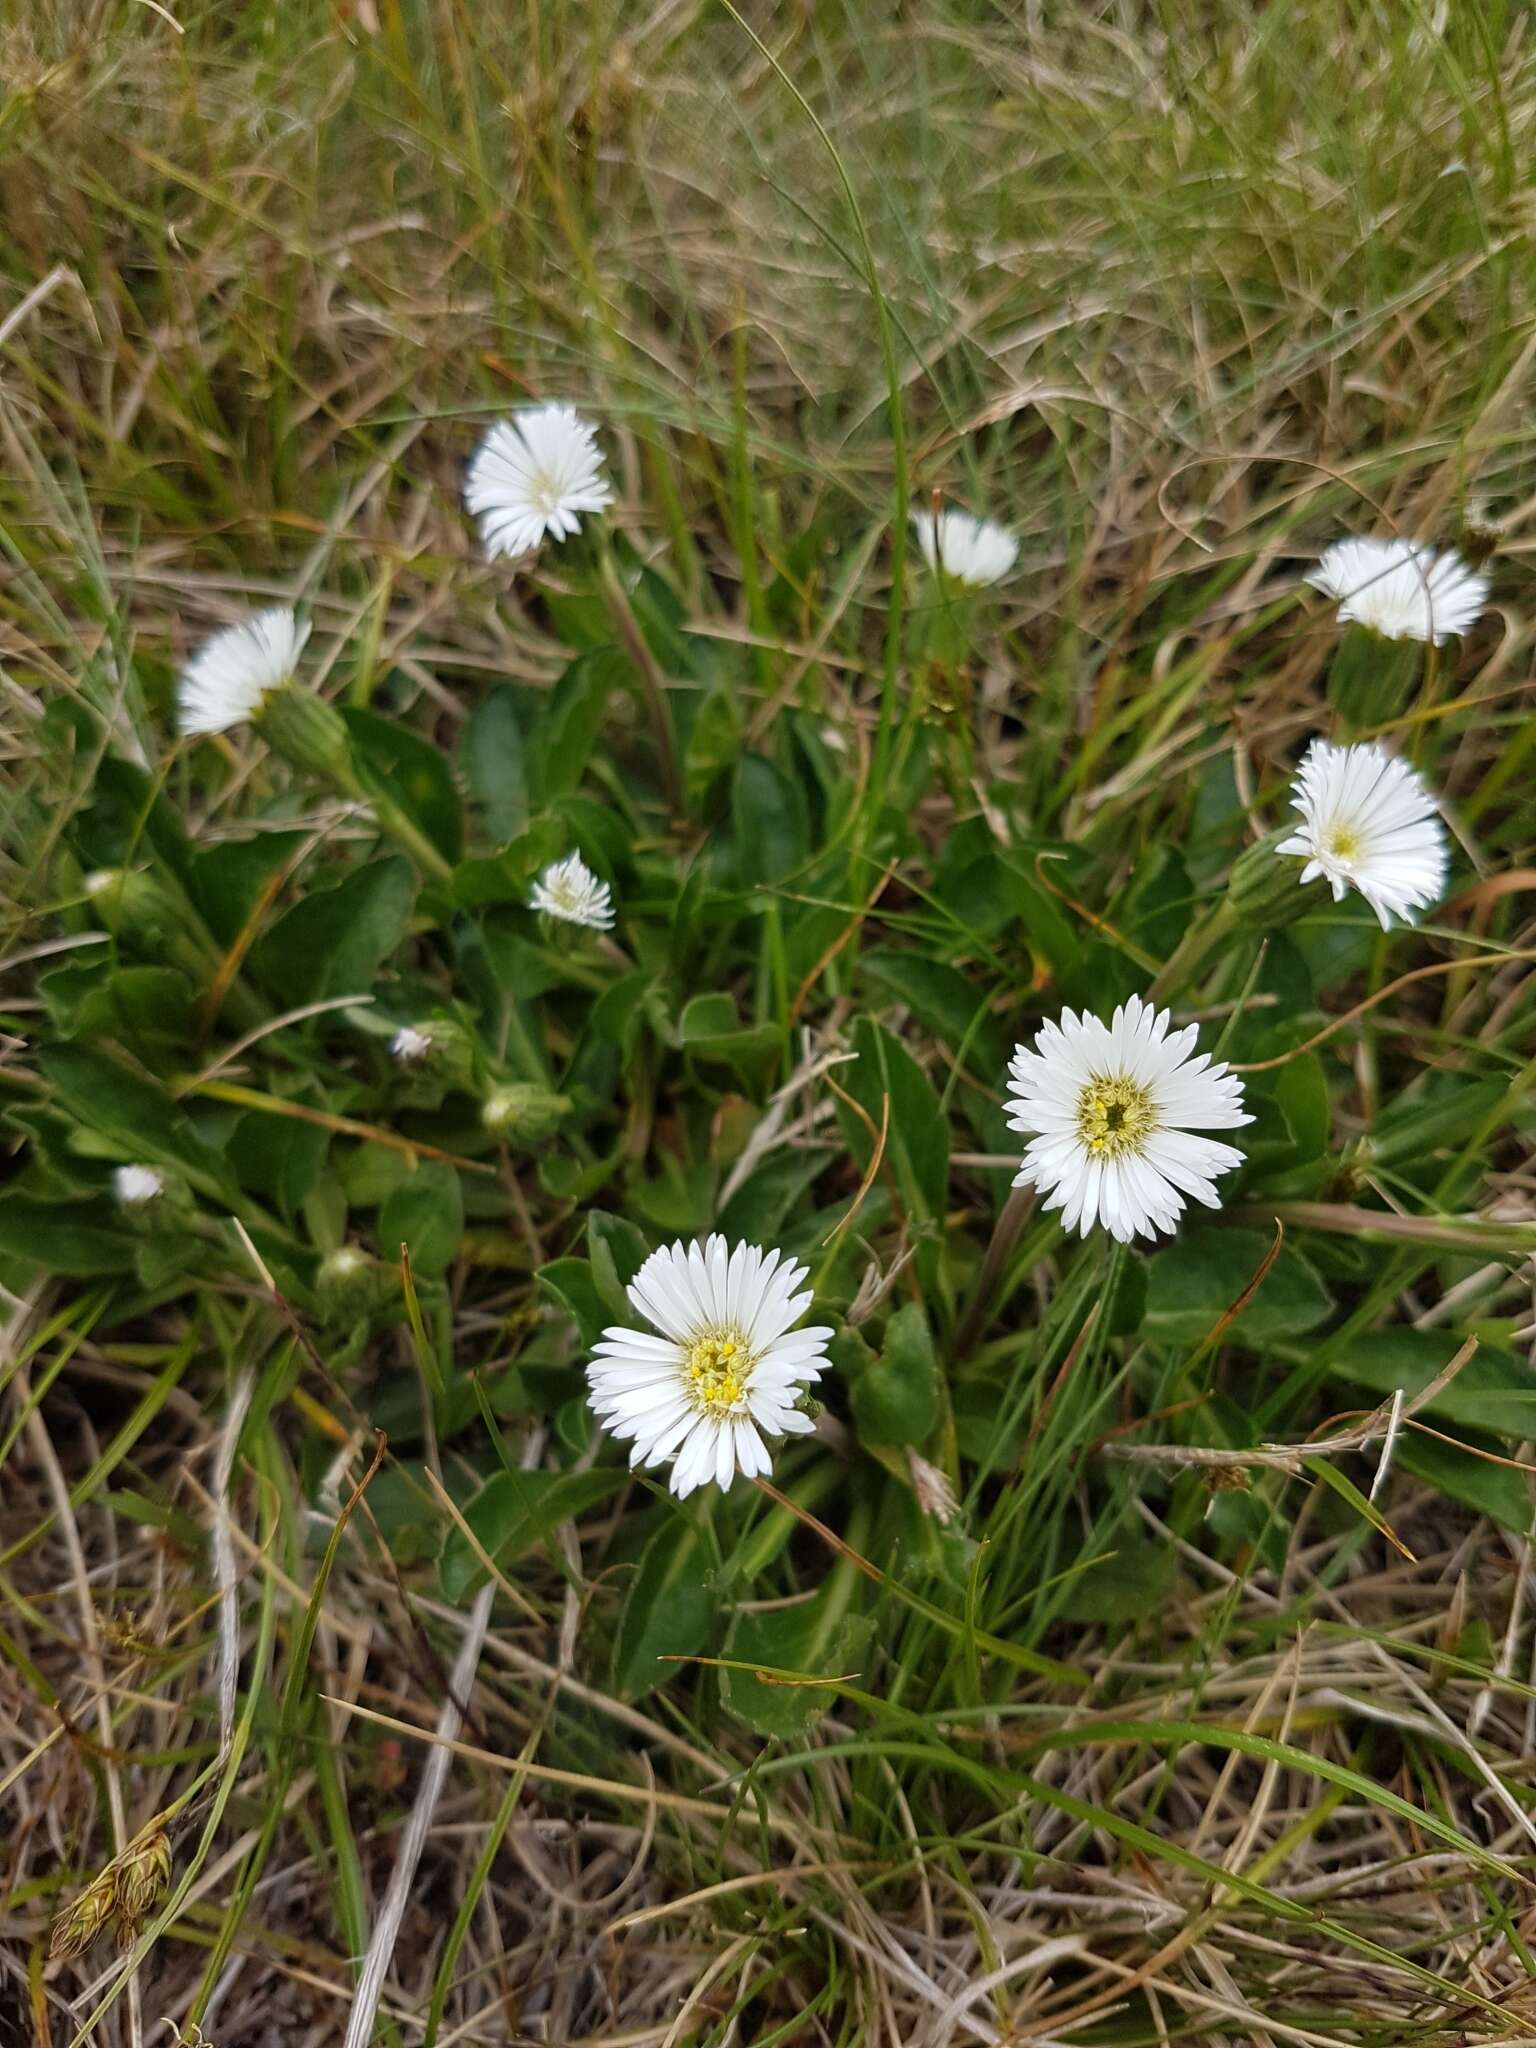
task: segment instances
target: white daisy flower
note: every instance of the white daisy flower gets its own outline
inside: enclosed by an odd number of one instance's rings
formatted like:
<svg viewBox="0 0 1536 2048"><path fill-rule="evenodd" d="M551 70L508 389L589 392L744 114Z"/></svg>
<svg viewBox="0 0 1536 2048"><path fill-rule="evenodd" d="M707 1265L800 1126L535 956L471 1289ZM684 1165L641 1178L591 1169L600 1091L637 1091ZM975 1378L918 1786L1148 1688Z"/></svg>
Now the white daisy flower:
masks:
<svg viewBox="0 0 1536 2048"><path fill-rule="evenodd" d="M577 531L582 513L601 511L612 502L613 492L605 477L594 429L568 406L552 404L521 411L491 427L469 466L465 494L467 507L480 521L483 541L491 557L529 554L548 534L560 539Z"/></svg>
<svg viewBox="0 0 1536 2048"><path fill-rule="evenodd" d="M779 1251L728 1243L716 1233L702 1246L677 1243L651 1254L627 1288L630 1300L660 1334L617 1326L606 1329L587 1368L592 1408L614 1436L632 1441L631 1466L653 1466L674 1458L670 1489L680 1498L711 1480L727 1489L738 1472L752 1478L772 1469L763 1435L806 1435L815 1425L796 1405L801 1389L823 1373L830 1327L791 1328L813 1301L810 1290L797 1292L807 1272Z"/></svg>
<svg viewBox="0 0 1536 2048"><path fill-rule="evenodd" d="M1470 569L1455 552L1403 540L1348 539L1331 544L1306 582L1339 602L1339 623L1356 622L1392 640L1412 639L1439 645L1449 636L1460 636L1469 630L1486 606L1489 578Z"/></svg>
<svg viewBox="0 0 1536 2048"><path fill-rule="evenodd" d="M116 1200L123 1206L131 1208L145 1205L159 1198L164 1189L163 1177L156 1171L144 1165L130 1164L116 1168L113 1175L113 1189Z"/></svg>
<svg viewBox="0 0 1536 2048"><path fill-rule="evenodd" d="M433 1047L433 1037L431 1031L404 1025L396 1031L392 1038L390 1048L393 1058L402 1065L412 1065L424 1060Z"/></svg>
<svg viewBox="0 0 1536 2048"><path fill-rule="evenodd" d="M1294 783L1292 805L1301 815L1302 825L1275 850L1305 859L1301 883L1325 876L1337 902L1351 885L1364 896L1385 930L1398 918L1410 923L1413 910L1434 903L1443 892L1448 864L1446 837L1435 798L1416 771L1377 742L1341 747L1316 738L1312 743Z"/></svg>
<svg viewBox="0 0 1536 2048"><path fill-rule="evenodd" d="M178 690L178 727L183 736L217 734L252 717L268 694L292 678L309 632L289 608L278 606L261 611L245 621L214 634L183 671Z"/></svg>
<svg viewBox="0 0 1536 2048"><path fill-rule="evenodd" d="M609 886L588 869L579 854L574 853L547 867L536 880L529 898L531 908L560 920L598 930L610 930L615 921Z"/></svg>
<svg viewBox="0 0 1536 2048"><path fill-rule="evenodd" d="M1189 1195L1217 1208L1216 1178L1243 1163L1235 1147L1194 1134L1248 1123L1239 1080L1203 1054L1192 1057L1198 1026L1169 1034L1171 1016L1135 996L1115 1010L1111 1023L1069 1011L1040 1029L1033 1050L1018 1046L1009 1073L1014 1092L1006 1102L1012 1129L1035 1134L1014 1185L1034 1184L1046 1194L1045 1209L1061 1208L1063 1225L1086 1235L1097 1219L1121 1242L1173 1229Z"/></svg>
<svg viewBox="0 0 1536 2048"><path fill-rule="evenodd" d="M914 535L930 569L938 569L955 582L976 588L994 583L1010 573L1017 560L1020 545L1011 531L998 523L977 518L963 511L951 509L936 513L927 510L913 518Z"/></svg>

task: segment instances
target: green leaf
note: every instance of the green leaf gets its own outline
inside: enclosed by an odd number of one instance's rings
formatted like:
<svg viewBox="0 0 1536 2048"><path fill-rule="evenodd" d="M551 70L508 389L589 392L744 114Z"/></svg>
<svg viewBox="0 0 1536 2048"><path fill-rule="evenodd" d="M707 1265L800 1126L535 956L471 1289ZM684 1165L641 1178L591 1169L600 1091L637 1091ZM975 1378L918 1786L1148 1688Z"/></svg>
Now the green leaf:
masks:
<svg viewBox="0 0 1536 2048"><path fill-rule="evenodd" d="M1482 1346L1426 1407L1423 1413L1516 1442L1536 1437L1536 1382L1525 1365L1512 1354L1492 1346ZM1464 1341L1457 1335L1443 1331L1394 1328L1354 1337L1330 1363L1335 1375L1387 1398L1399 1390L1410 1397L1420 1392L1449 1362Z"/></svg>
<svg viewBox="0 0 1536 2048"><path fill-rule="evenodd" d="M175 969L149 966L114 966L108 960L74 962L40 977L39 989L56 1029L64 1036L114 1038L125 1045L161 1049L188 1044L196 1026L197 1002L190 981Z"/></svg>
<svg viewBox="0 0 1536 2048"><path fill-rule="evenodd" d="M1126 1623L1158 1621L1174 1586L1177 1564L1171 1547L1131 1539L1120 1544L1112 1555L1094 1561L1071 1579L1059 1609L1065 1619L1080 1623Z"/></svg>
<svg viewBox="0 0 1536 2048"><path fill-rule="evenodd" d="M761 1244L774 1241L789 1217L833 1155L831 1148L816 1147L803 1150L785 1147L773 1152L735 1191L716 1218L716 1226L729 1240Z"/></svg>
<svg viewBox="0 0 1536 2048"><path fill-rule="evenodd" d="M635 1314L625 1290L651 1251L642 1233L626 1219L595 1209L588 1212L587 1223L588 1251L593 1284L609 1316L623 1321Z"/></svg>
<svg viewBox="0 0 1536 2048"><path fill-rule="evenodd" d="M898 1447L923 1443L936 1425L939 1413L939 1382L937 1361L925 1311L921 1303L909 1302L888 1319L881 1355L855 1379L849 1396L861 1439L867 1446Z"/></svg>
<svg viewBox="0 0 1536 2048"><path fill-rule="evenodd" d="M38 1062L53 1087L56 1100L87 1128L111 1140L125 1160L175 1167L199 1190L235 1205L240 1192L225 1160L203 1143L188 1117L165 1090L146 1073L106 1054L79 1046L56 1045L41 1052Z"/></svg>
<svg viewBox="0 0 1536 2048"><path fill-rule="evenodd" d="M1206 1336L1259 1270L1271 1243L1262 1233L1236 1229L1196 1228L1188 1231L1149 1260L1145 1333L1160 1341L1179 1345L1196 1343ZM1277 1338L1293 1338L1319 1325L1331 1311L1332 1303L1312 1266L1293 1248L1285 1245L1258 1290L1231 1327L1251 1346Z"/></svg>
<svg viewBox="0 0 1536 2048"><path fill-rule="evenodd" d="M531 882L543 868L569 850L568 835L559 820L544 817L494 855L461 861L455 871L452 888L456 901L467 907L509 903L526 904Z"/></svg>
<svg viewBox="0 0 1536 2048"><path fill-rule="evenodd" d="M254 1113L240 1120L226 1149L244 1188L273 1196L289 1215L295 1214L307 1200L322 1171L331 1136L325 1128L300 1120Z"/></svg>
<svg viewBox="0 0 1536 2048"><path fill-rule="evenodd" d="M463 841L462 812L451 769L442 751L397 720L384 718L368 710L355 708L342 712L353 743L353 758L365 786L398 805L450 863L459 859Z"/></svg>
<svg viewBox="0 0 1536 2048"><path fill-rule="evenodd" d="M700 805L718 778L735 765L741 754L742 726L734 692L719 687L708 693L692 721L684 756L685 784L694 808Z"/></svg>
<svg viewBox="0 0 1536 2048"><path fill-rule="evenodd" d="M987 1012L995 990L978 986L953 967L914 949L874 948L859 960L860 972L872 978L887 998L908 1007L926 1027L945 1039L953 1051L968 1045L968 1063L977 1070L993 1077L1006 1065L1006 1044L1000 1023Z"/></svg>
<svg viewBox="0 0 1536 2048"><path fill-rule="evenodd" d="M926 1075L898 1040L868 1017L859 1021L854 1037L855 1061L839 1070L845 1091L866 1109L869 1125L840 1101L839 1116L849 1147L861 1172L867 1168L875 1138L882 1126L884 1097L888 1096L887 1155L894 1165L905 1202L924 1221L943 1215L947 1195L949 1132L935 1092Z"/></svg>
<svg viewBox="0 0 1536 2048"><path fill-rule="evenodd" d="M194 857L192 883L194 900L210 932L220 944L228 948L241 936L264 892L304 844L307 835L297 832L261 833L251 838L225 840L199 850Z"/></svg>
<svg viewBox="0 0 1536 2048"><path fill-rule="evenodd" d="M106 1203L42 1203L14 1191L0 1192L0 1251L33 1262L50 1274L82 1278L133 1272L138 1240L108 1227L114 1212Z"/></svg>
<svg viewBox="0 0 1536 2048"><path fill-rule="evenodd" d="M804 794L798 785L762 756L746 755L739 760L732 792L732 815L739 877L743 885L778 881L807 860L809 831Z"/></svg>
<svg viewBox="0 0 1536 2048"><path fill-rule="evenodd" d="M1296 1161L1300 1163L1319 1158L1327 1149L1331 1134L1331 1112L1326 1079L1321 1060L1313 1053L1292 1057L1281 1070L1275 1090L1275 1098L1294 1144Z"/></svg>
<svg viewBox="0 0 1536 2048"><path fill-rule="evenodd" d="M557 1306L565 1310L576 1323L583 1345L589 1348L596 1343L612 1319L597 1286L590 1263L582 1258L562 1258L550 1262L539 1268L537 1275L538 1284Z"/></svg>
<svg viewBox="0 0 1536 2048"><path fill-rule="evenodd" d="M428 1278L440 1278L454 1261L464 1221L463 1190L457 1170L445 1162L435 1161L421 1163L410 1177L387 1196L378 1218L377 1235L382 1257L398 1260L402 1243L408 1246L413 1274Z"/></svg>
<svg viewBox="0 0 1536 2048"><path fill-rule="evenodd" d="M867 1650L873 1626L871 1618L847 1613L835 1582L824 1586L813 1599L789 1608L738 1615L725 1649L729 1659L777 1673L821 1677L855 1675ZM835 1692L824 1686L800 1685L753 1670L722 1669L721 1697L726 1709L762 1736L783 1739L799 1738L836 1702Z"/></svg>
<svg viewBox="0 0 1536 2048"><path fill-rule="evenodd" d="M1437 1487L1442 1493L1489 1517L1521 1537L1532 1529L1532 1505L1526 1474L1476 1455L1475 1451L1406 1430L1399 1436L1395 1460L1405 1471Z"/></svg>
<svg viewBox="0 0 1536 2048"><path fill-rule="evenodd" d="M484 1551L503 1571L546 1538L560 1523L576 1518L629 1482L627 1470L606 1469L569 1473L501 1471L490 1478L466 1508L463 1517ZM445 1542L439 1571L444 1597L458 1603L485 1581L485 1571L466 1536L456 1525Z"/></svg>
<svg viewBox="0 0 1536 2048"><path fill-rule="evenodd" d="M677 1665L664 1660L695 1654L707 1640L720 1603L712 1582L712 1551L696 1523L671 1512L646 1547L622 1608L614 1652L614 1687L621 1697L635 1699L677 1673Z"/></svg>
<svg viewBox="0 0 1536 2048"><path fill-rule="evenodd" d="M612 646L600 647L582 655L569 665L547 695L536 746L530 750L530 758L538 765L540 798L546 803L575 789L581 778L599 733L610 693L629 684L633 673L627 658Z"/></svg>
<svg viewBox="0 0 1536 2048"><path fill-rule="evenodd" d="M679 1043L696 1058L717 1062L732 1069L752 1093L762 1093L785 1048L784 1034L776 1024L767 1023L754 1027L741 1027L733 999L728 994L697 995L686 1004L678 1025Z"/></svg>
<svg viewBox="0 0 1536 2048"><path fill-rule="evenodd" d="M526 829L529 815L529 792L524 740L514 690L503 685L482 698L466 720L460 746L460 757L467 786L482 810L488 837L498 844L512 840Z"/></svg>
<svg viewBox="0 0 1536 2048"><path fill-rule="evenodd" d="M292 1008L335 995L369 992L382 965L404 939L415 902L416 882L410 863L399 856L370 861L333 888L312 891L285 913L252 951L252 970Z"/></svg>

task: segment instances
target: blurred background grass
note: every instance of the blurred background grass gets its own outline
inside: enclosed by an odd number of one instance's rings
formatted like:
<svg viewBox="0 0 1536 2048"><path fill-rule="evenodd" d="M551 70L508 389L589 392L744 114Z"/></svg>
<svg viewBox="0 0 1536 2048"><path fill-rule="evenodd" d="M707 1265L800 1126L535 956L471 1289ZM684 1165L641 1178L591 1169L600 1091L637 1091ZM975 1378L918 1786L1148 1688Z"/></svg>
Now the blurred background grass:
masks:
<svg viewBox="0 0 1536 2048"><path fill-rule="evenodd" d="M1107 863L1199 837L1279 773L1319 714L1332 624L1294 594L1297 572L1338 531L1378 529L1495 550L1496 604L1465 675L1432 677L1410 728L1489 872L1530 861L1529 581L1535 75L1528 9L1511 3L800 5L742 10L777 62L717 6L294 0L283 6L40 1L0 29L0 634L7 1063L24 1070L37 1014L25 963L55 932L57 846L97 780L96 751L58 752L45 707L76 700L131 759L162 759L175 667L211 625L274 595L310 604L331 693L408 718L447 747L491 683L548 684L569 659L552 609L483 567L459 506L463 462L490 414L529 397L569 397L603 425L629 540L679 582L695 632L730 649L749 723L870 704L887 620L893 421L855 225L803 94L855 190L896 341L914 498L937 489L1015 526L1024 548L975 683L985 765L1036 833L1069 835ZM498 1610L465 1741L406 1917L380 2025L402 2041L1410 2041L1524 2038L1532 1832L1524 1471L1491 1466L1469 1500L1424 1445L1391 1510L1402 1553L1322 1478L1260 1477L1255 1517L1207 1529L1207 1494L1088 1496L1084 1461L1133 1410L1122 1362L1082 1318L1098 1278L1082 1263L1065 1294L1009 1307L1025 1471L972 1499L975 1577L941 1616L884 1613L877 1698L852 1651L813 1737L759 1745L719 1713L707 1673L623 1704L582 1651L631 1570L602 1514L563 1525ZM222 1399L269 1317L256 1286L207 1289L194 1317L93 1342L97 1290L30 1297L10 1363L0 1502L0 2042L67 2040L107 1989L106 1971L44 1975L48 1915L111 1854L114 1800L135 1826L217 1749L202 1488L217 1492ZM326 1578L307 1518L336 1504L348 1429L273 1363L259 1382L238 1563L248 1670L271 1651L273 1693L176 1921L87 2038L153 2040L164 2012L220 2043L338 2039L453 1655L455 1616L433 1569L447 1526L386 1470ZM1501 1086L1399 1144L1529 1218L1531 1002L1518 973L1475 1009L1462 984L1361 1042L1340 1148L1408 1063L1486 1062ZM1312 1342L1277 1310L1225 1385L1263 1384L1262 1432L1298 1441L1347 1396L1320 1392ZM1463 1329L1432 1248L1364 1264L1352 1320ZM770 1603L831 1577L839 1619L860 1575L779 1514L755 1537ZM271 813L245 762L210 791L178 761L169 789L201 840ZM1135 1528L1164 1564L1064 1583ZM468 1296L454 1337L476 1352L518 1307ZM1504 1389L1499 1456L1524 1458L1521 1393ZM921 820L938 860L955 811L939 790ZM873 1519L814 1497L856 1551ZM1029 1663L1063 1604L1050 1649L1092 1684ZM591 770L611 780L635 732L618 730ZM126 1587L159 1626L142 1640L122 1617ZM1530 945L1507 900L1495 936ZM1199 773L1231 755L1225 800ZM1517 1288L1496 1335L1531 1320Z"/></svg>

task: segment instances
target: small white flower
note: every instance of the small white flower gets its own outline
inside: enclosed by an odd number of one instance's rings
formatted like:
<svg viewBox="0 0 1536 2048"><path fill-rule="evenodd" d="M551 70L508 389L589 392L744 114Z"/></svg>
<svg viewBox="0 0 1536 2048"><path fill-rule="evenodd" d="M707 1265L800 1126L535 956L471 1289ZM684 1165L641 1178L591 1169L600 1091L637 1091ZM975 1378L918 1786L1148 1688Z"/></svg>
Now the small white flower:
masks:
<svg viewBox="0 0 1536 2048"><path fill-rule="evenodd" d="M940 512L924 511L914 517L913 526L918 545L930 568L937 569L956 582L977 588L997 582L1013 569L1020 549L1015 535L1002 525L953 509Z"/></svg>
<svg viewBox="0 0 1536 2048"><path fill-rule="evenodd" d="M582 513L602 511L614 496L604 474L594 429L568 406L552 404L521 411L491 427L469 466L465 494L467 507L480 521L483 541L490 555L520 556L534 550L548 534L561 539L578 530Z"/></svg>
<svg viewBox="0 0 1536 2048"><path fill-rule="evenodd" d="M1340 748L1318 738L1312 742L1293 787L1292 805L1301 815L1301 825L1276 851L1305 858L1300 883L1326 876L1337 902L1351 885L1364 896L1385 930L1396 917L1410 923L1412 911L1435 902L1443 892L1448 862L1446 840L1436 800L1415 770L1375 742Z"/></svg>
<svg viewBox="0 0 1536 2048"><path fill-rule="evenodd" d="M391 1053L395 1060L403 1065L412 1065L424 1060L432 1048L433 1038L430 1030L404 1026L397 1030L391 1041Z"/></svg>
<svg viewBox="0 0 1536 2048"><path fill-rule="evenodd" d="M164 1183L161 1175L153 1169L143 1165L131 1164L116 1168L113 1175L113 1190L118 1203L129 1208L145 1205L155 1200L163 1193Z"/></svg>
<svg viewBox="0 0 1536 2048"><path fill-rule="evenodd" d="M609 887L588 869L579 854L574 853L546 868L536 880L529 899L532 908L559 920L599 930L611 929L615 920Z"/></svg>
<svg viewBox="0 0 1536 2048"><path fill-rule="evenodd" d="M815 1425L796 1405L801 1389L824 1371L831 1327L791 1328L812 1302L811 1291L797 1292L807 1272L779 1251L736 1245L715 1234L702 1246L677 1243L651 1254L627 1289L630 1301L660 1334L617 1326L606 1329L587 1368L592 1409L616 1437L632 1441L631 1466L652 1466L674 1458L670 1489L681 1498L711 1480L727 1489L738 1472L752 1478L772 1469L763 1435L808 1434Z"/></svg>
<svg viewBox="0 0 1536 2048"><path fill-rule="evenodd" d="M1215 1179L1243 1163L1239 1150L1194 1133L1246 1124L1241 1081L1203 1054L1192 1056L1198 1033L1194 1024L1170 1035L1171 1014L1134 997L1116 1009L1110 1024L1070 1011L1040 1029L1033 1050L1018 1046L1010 1068L1009 1124L1034 1136L1014 1185L1034 1184L1046 1192L1045 1209L1061 1208L1063 1225L1086 1235L1097 1219L1121 1242L1173 1228L1189 1195L1218 1208Z"/></svg>
<svg viewBox="0 0 1536 2048"><path fill-rule="evenodd" d="M1357 622L1392 640L1413 639L1438 645L1450 636L1461 636L1475 623L1487 602L1489 579L1469 568L1453 550L1438 551L1423 544L1400 540L1348 539L1331 544L1306 582L1339 602L1340 623Z"/></svg>
<svg viewBox="0 0 1536 2048"><path fill-rule="evenodd" d="M261 611L240 624L222 630L209 638L181 675L178 693L178 727L183 736L216 734L252 717L266 695L292 678L308 634L308 627L300 625L291 609L278 606Z"/></svg>

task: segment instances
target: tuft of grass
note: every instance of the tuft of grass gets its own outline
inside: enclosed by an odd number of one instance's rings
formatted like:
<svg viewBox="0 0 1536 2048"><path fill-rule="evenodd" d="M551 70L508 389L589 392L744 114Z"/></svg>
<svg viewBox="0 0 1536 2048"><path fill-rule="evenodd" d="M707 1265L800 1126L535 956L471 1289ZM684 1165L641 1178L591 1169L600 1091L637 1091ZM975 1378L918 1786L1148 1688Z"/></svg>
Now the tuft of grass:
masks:
<svg viewBox="0 0 1536 2048"><path fill-rule="evenodd" d="M1532 1817L1533 734L1528 591L1535 62L1523 7L1105 0L1088 7L569 5L53 0L0 27L0 1098L7 1167L0 1207L0 2040L499 2042L1511 2042L1530 2032ZM1280 822L1305 738L1345 731L1347 643L1299 575L1329 539L1371 530L1459 546L1493 576L1489 616L1418 665L1377 729L1442 795L1455 854L1448 896L1415 930L1382 935L1358 898L1235 934L1215 923L1239 853ZM836 1341L818 1432L778 1456L771 1485L676 1501L594 1430L581 1363L648 1248L713 1228L802 1257ZM1153 985L1244 1078L1255 1117L1224 1207L1155 1248L1078 1241L1009 1192L1019 1147L1000 1110L1008 1049L1066 1006L1100 1011ZM531 397L568 399L597 423L619 499L612 522L519 569L485 563L459 503L464 461L490 418ZM175 745L175 672L209 630L274 601L311 619L305 678L344 714L361 794L293 770L252 731ZM1017 573L973 598L922 573L906 525L939 494L1018 533ZM575 847L615 890L615 933L578 942L527 911L534 874ZM113 1202L112 1168L134 1161L167 1182L143 1214ZM406 1070L392 1033L432 1021L451 1064ZM512 1086L541 1122L488 1133L484 1097ZM419 1852L397 1923L383 1915L407 1839Z"/></svg>

